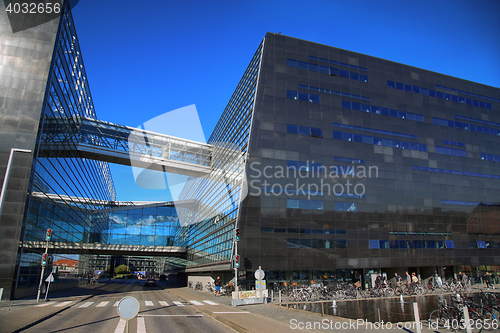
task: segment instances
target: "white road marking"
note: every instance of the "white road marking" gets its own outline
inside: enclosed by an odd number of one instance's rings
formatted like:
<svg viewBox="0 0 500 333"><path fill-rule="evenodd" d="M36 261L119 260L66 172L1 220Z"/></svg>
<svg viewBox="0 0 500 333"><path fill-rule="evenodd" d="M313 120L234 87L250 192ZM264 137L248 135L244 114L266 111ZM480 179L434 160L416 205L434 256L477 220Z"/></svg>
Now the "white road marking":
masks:
<svg viewBox="0 0 500 333"><path fill-rule="evenodd" d="M145 301L145 306L154 306L153 302L151 301Z"/></svg>
<svg viewBox="0 0 500 333"><path fill-rule="evenodd" d="M83 304L78 307L79 308L86 308L93 304L95 302L87 302Z"/></svg>
<svg viewBox="0 0 500 333"><path fill-rule="evenodd" d="M95 307L104 307L110 302L108 301L104 301L100 303Z"/></svg>
<svg viewBox="0 0 500 333"><path fill-rule="evenodd" d="M249 313L251 312L245 311L240 311L238 312L212 312L215 314L244 314Z"/></svg>
<svg viewBox="0 0 500 333"><path fill-rule="evenodd" d="M55 307L63 307L67 305L68 305L74 301L64 301L66 302L62 302L56 305L53 306Z"/></svg>
<svg viewBox="0 0 500 333"><path fill-rule="evenodd" d="M125 331L126 325L126 321L124 319L120 318L119 322L116 328L114 333L123 333Z"/></svg>
<svg viewBox="0 0 500 333"><path fill-rule="evenodd" d="M173 303L177 306L185 306L185 305L178 301L173 301Z"/></svg>
<svg viewBox="0 0 500 333"><path fill-rule="evenodd" d="M209 300L204 300L202 301L210 305L218 305L218 304Z"/></svg>
<svg viewBox="0 0 500 333"><path fill-rule="evenodd" d="M116 301L113 306L116 307L117 307L120 301Z"/></svg>
<svg viewBox="0 0 500 333"><path fill-rule="evenodd" d="M137 333L146 333L146 330L145 321L143 317L138 317L137 320Z"/></svg>
<svg viewBox="0 0 500 333"><path fill-rule="evenodd" d="M188 314L184 315L138 315L138 317L202 317L205 315L197 314Z"/></svg>
<svg viewBox="0 0 500 333"><path fill-rule="evenodd" d="M165 301L159 301L160 305L163 306L167 307L170 305Z"/></svg>
<svg viewBox="0 0 500 333"><path fill-rule="evenodd" d="M46 302L48 303L44 303L37 305L35 306L37 307L43 307L55 304L57 302Z"/></svg>
<svg viewBox="0 0 500 333"><path fill-rule="evenodd" d="M204 304L194 300L192 300L189 302L195 305L204 305Z"/></svg>

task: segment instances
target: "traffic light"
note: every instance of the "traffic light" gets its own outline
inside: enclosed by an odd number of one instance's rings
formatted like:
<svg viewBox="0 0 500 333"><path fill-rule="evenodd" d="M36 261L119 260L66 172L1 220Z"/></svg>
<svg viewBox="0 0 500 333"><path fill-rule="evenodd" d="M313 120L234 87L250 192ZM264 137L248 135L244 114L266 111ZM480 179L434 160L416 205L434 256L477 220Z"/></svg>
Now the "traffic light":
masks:
<svg viewBox="0 0 500 333"><path fill-rule="evenodd" d="M47 229L46 234L46 241L50 241L52 236L52 229L48 228L50 229Z"/></svg>
<svg viewBox="0 0 500 333"><path fill-rule="evenodd" d="M236 268L240 267L240 257L239 255L235 255L234 258L234 267Z"/></svg>
<svg viewBox="0 0 500 333"><path fill-rule="evenodd" d="M48 259L48 255L47 253L43 253L42 255L42 259L41 264L42 266L46 266L47 264Z"/></svg>
<svg viewBox="0 0 500 333"><path fill-rule="evenodd" d="M235 235L236 233L235 238L237 242L240 238L240 230L241 229L237 228L235 233Z"/></svg>

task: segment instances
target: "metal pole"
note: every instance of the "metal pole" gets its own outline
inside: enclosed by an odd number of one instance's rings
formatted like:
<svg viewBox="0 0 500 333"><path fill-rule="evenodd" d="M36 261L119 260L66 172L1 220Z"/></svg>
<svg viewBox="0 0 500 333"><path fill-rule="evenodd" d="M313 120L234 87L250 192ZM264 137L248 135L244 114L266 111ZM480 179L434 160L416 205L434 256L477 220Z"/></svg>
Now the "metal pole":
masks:
<svg viewBox="0 0 500 333"><path fill-rule="evenodd" d="M416 331L417 333L421 333L421 325L419 316L418 303L414 302L413 304L414 310L414 314L416 327Z"/></svg>
<svg viewBox="0 0 500 333"><path fill-rule="evenodd" d="M5 174L1 191L0 196L0 217L2 211L3 205L8 183L13 160L14 152L18 152L31 153L31 150L12 148L11 149L7 165Z"/></svg>
<svg viewBox="0 0 500 333"><path fill-rule="evenodd" d="M45 268L48 262L48 258L47 256L47 261L45 266L42 266L42 272L41 270L40 280L38 288L37 297L37 302L39 302L40 295L41 291L41 287L43 282L43 278L45 270ZM48 253L48 241L46 241L46 244L45 253Z"/></svg>

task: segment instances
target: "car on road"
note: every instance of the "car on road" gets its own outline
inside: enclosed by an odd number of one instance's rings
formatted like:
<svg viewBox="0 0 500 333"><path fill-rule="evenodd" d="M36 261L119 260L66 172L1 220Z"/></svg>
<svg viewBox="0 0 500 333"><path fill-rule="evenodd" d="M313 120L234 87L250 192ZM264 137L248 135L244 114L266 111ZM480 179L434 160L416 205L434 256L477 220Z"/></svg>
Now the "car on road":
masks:
<svg viewBox="0 0 500 333"><path fill-rule="evenodd" d="M149 279L146 279L144 286L146 287L150 286L152 287L156 287L156 280L152 278L147 278Z"/></svg>

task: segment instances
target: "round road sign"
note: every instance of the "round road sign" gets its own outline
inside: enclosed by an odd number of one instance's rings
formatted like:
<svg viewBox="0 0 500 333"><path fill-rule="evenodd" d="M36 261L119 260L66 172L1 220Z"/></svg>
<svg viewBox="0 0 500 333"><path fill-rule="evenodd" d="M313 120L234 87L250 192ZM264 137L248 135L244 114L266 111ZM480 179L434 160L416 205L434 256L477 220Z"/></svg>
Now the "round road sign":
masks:
<svg viewBox="0 0 500 333"><path fill-rule="evenodd" d="M119 302L117 308L118 313L122 319L127 320L129 320L133 318L138 314L139 308L139 303L137 299L133 297L129 296L122 298Z"/></svg>
<svg viewBox="0 0 500 333"><path fill-rule="evenodd" d="M255 272L254 276L256 277L254 278L258 280L259 278L259 273L260 271L261 276L260 278L263 279L264 279L265 275L265 272L261 269L259 270L258 268Z"/></svg>

